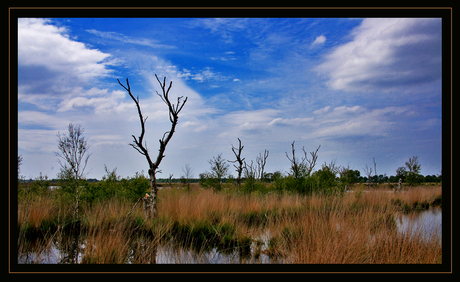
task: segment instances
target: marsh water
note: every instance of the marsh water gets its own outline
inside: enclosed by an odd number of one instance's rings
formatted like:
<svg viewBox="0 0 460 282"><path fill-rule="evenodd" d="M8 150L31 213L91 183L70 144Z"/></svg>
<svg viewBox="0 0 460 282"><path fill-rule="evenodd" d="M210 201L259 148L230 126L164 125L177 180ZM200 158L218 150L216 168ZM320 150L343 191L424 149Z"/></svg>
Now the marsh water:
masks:
<svg viewBox="0 0 460 282"><path fill-rule="evenodd" d="M215 248L204 251L198 251L193 248L179 248L171 241L158 245L155 256L152 261L158 264L188 263L193 264L217 264L240 263L280 263L280 261L271 258L263 252L268 248L268 243L271 236L269 229L263 229L255 232L252 236L253 241L249 251L244 254L238 249L222 251ZM56 242L58 240L51 240L39 248L32 248L39 251L29 251L18 254L18 264L24 264L38 263L41 264L82 263L82 254L86 246L84 240L77 240L70 238L65 244ZM422 240L436 238L442 239L442 210L439 208L432 208L425 211L414 213L405 214L401 213L394 216L399 234L406 234L410 236L414 234L422 234ZM133 249L129 257L133 257L135 250ZM290 263L284 259L281 263ZM128 259L127 263L132 263L132 260Z"/></svg>
<svg viewBox="0 0 460 282"><path fill-rule="evenodd" d="M442 208L432 208L422 212L417 213L401 214L395 216L396 221L397 225L398 231L403 234L422 234L422 239L428 240L434 237L442 239Z"/></svg>

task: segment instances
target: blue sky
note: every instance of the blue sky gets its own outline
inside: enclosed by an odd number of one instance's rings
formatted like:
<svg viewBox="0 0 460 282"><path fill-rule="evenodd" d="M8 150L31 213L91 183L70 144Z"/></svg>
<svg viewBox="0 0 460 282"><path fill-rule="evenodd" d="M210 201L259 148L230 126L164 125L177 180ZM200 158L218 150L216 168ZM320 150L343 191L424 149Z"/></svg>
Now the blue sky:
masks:
<svg viewBox="0 0 460 282"><path fill-rule="evenodd" d="M160 168L163 172L157 177L180 177L186 163L193 168L194 176L209 169L208 160L221 153L226 160L235 160L231 149L239 137L245 147L242 154L249 162L266 149L270 151L266 171L288 171L290 162L285 155L294 139L299 158L303 145L308 152L320 146L317 170L325 162L335 160L337 164L362 171L366 164L372 167L375 156L378 174L394 175L397 168L413 156L418 156L422 166L422 174L439 174L442 168L441 19L410 18L406 19L390 18L349 19L345 18L118 18L59 18L45 19L21 18L18 22L18 153L24 157L21 174L28 178L37 177L40 172L54 178L59 170L59 163L54 153L57 149L57 132L64 133L69 122L82 125L91 146L87 177L100 179L104 174L104 164L126 178L148 168L145 158L127 144L141 132L135 104L116 81L129 79L133 94L139 97L144 116L148 116L145 139L151 155L155 158L159 145L158 141L170 127L166 106L156 94L160 89L154 74L174 82L171 90L172 102L179 96L187 96L188 100L180 115L176 132L168 146Z"/></svg>

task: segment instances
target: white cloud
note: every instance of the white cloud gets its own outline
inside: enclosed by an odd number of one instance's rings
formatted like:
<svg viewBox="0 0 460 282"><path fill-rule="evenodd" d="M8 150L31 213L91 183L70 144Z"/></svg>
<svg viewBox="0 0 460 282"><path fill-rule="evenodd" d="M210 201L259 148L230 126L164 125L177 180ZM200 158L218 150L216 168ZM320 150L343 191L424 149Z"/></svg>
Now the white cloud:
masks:
<svg viewBox="0 0 460 282"><path fill-rule="evenodd" d="M191 79L199 82L212 81L225 81L230 79L230 77L214 71L211 67L205 67L205 68L199 71L194 71L192 74L192 71L186 70L184 68L184 72L179 72L181 76L179 77L184 77L186 80Z"/></svg>
<svg viewBox="0 0 460 282"><path fill-rule="evenodd" d="M310 124L314 119L313 117L309 117L307 118L276 118L269 122L268 124L271 125L288 125L301 126L306 124Z"/></svg>
<svg viewBox="0 0 460 282"><path fill-rule="evenodd" d="M241 18L207 18L203 19L197 19L190 23L191 26L195 26L202 27L209 29L213 34L219 34L224 42L228 44L233 43L233 36L232 32L240 30L246 29L249 23L252 23L251 19Z"/></svg>
<svg viewBox="0 0 460 282"><path fill-rule="evenodd" d="M250 123L255 124L266 124L272 120L273 120L273 116L279 115L280 111L275 109L260 109L262 110L246 111L240 111L232 112L226 115L224 119L227 119L229 123L235 124L239 126L243 126Z"/></svg>
<svg viewBox="0 0 460 282"><path fill-rule="evenodd" d="M64 128L68 125L69 121L68 119L60 118L56 118L56 116L42 112L36 111L18 111L18 123L21 125L28 125L26 126L34 125L44 127L53 128Z"/></svg>
<svg viewBox="0 0 460 282"><path fill-rule="evenodd" d="M311 44L314 45L319 44L323 44L326 40L326 37L323 35L319 35L321 36L316 37L313 43Z"/></svg>
<svg viewBox="0 0 460 282"><path fill-rule="evenodd" d="M316 114L321 114L326 112L329 111L330 107L331 106L325 106L325 107L318 110L313 111L313 114L318 115Z"/></svg>
<svg viewBox="0 0 460 282"><path fill-rule="evenodd" d="M154 48L158 48L175 49L176 47L174 46L157 43L160 41L146 38L139 38L128 36L125 35L120 33L114 32L106 32L100 31L93 29L89 29L91 30L86 30L87 32L103 38L119 41L125 43L127 43L139 45L146 46Z"/></svg>
<svg viewBox="0 0 460 282"><path fill-rule="evenodd" d="M62 112L83 107L89 107L94 108L94 110L99 113L102 112L108 113L106 112L114 110L119 111L126 109L127 103L121 103L121 100L124 100L125 96L125 92L120 90L114 91L109 94L107 89L103 90L93 88L84 96L73 97L63 100L59 105L58 112ZM87 98L86 95L97 96L95 97Z"/></svg>
<svg viewBox="0 0 460 282"><path fill-rule="evenodd" d="M75 80L79 82L85 82L89 79L96 77L107 76L111 71L105 67L108 64L106 60L110 55L94 49L89 49L82 43L70 39L65 28L51 25L49 21L44 19L20 18L18 21L18 64L20 69L19 76L19 80L31 78L39 79L44 78L44 73L38 71L43 70L47 72L46 74L53 74L52 78L56 81L64 79L68 82Z"/></svg>
<svg viewBox="0 0 460 282"><path fill-rule="evenodd" d="M325 111L318 113L313 123L315 129L312 134L314 136L318 138L351 137L349 136L388 136L391 129L399 123L398 118L399 120L401 114L408 114L408 109L405 107L388 107L373 109L372 110L357 106L350 107L344 106L336 107L331 111Z"/></svg>
<svg viewBox="0 0 460 282"><path fill-rule="evenodd" d="M194 121L187 121L178 125L180 126L178 127L182 127L185 129L189 129L193 131L194 132L202 132L208 129L208 125L205 124L200 122Z"/></svg>
<svg viewBox="0 0 460 282"><path fill-rule="evenodd" d="M388 90L400 89L409 86L417 85L441 79L441 19L421 19L417 18L405 19L387 18L389 19L370 18L372 19L364 19L362 23L352 31L353 40L338 47L325 57L325 61L314 69L330 78L327 84L334 89L341 89L349 91Z"/></svg>
<svg viewBox="0 0 460 282"><path fill-rule="evenodd" d="M57 141L56 133L57 135L57 131L53 130L41 129L18 129L18 148L25 151L30 152L38 152L42 154L44 153L53 154L53 152L57 151L57 142L50 142L50 140Z"/></svg>

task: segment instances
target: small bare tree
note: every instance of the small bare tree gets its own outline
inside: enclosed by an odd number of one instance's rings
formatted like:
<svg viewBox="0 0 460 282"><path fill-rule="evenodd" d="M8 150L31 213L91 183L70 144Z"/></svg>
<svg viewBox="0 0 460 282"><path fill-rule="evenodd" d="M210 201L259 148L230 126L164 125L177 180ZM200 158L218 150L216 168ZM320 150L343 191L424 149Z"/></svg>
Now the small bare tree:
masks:
<svg viewBox="0 0 460 282"><path fill-rule="evenodd" d="M148 171L150 180L151 194L143 198L144 204L144 210L146 217L153 219L156 217L157 211L156 205L158 188L156 182L156 173L158 172L158 168L162 160L165 156L164 154L167 144L171 139L175 130L178 120L178 115L186 103L188 96L182 101L183 96L178 97L176 106L169 101L169 92L172 86L172 80L170 83L168 88L166 88L166 76L162 83L156 74L154 75L159 83L162 90L162 94L156 93L168 107L169 113L169 117L171 124L171 129L163 134L163 138L159 140L160 146L159 152L155 161L153 162L146 147L146 142L143 140L145 132L145 124L147 117L144 120L139 103L139 97L135 98L131 92L131 91L128 79L126 79L126 86L124 85L118 80L118 82L128 93L136 105L141 125L141 135L137 138L133 135L134 142L129 144L141 154L145 156L149 165L149 169Z"/></svg>
<svg viewBox="0 0 460 282"><path fill-rule="evenodd" d="M185 183L187 186L187 190L190 190L190 180L193 176L193 168L187 163L186 162L185 167L182 168L182 172L185 174L182 176L185 181Z"/></svg>
<svg viewBox="0 0 460 282"><path fill-rule="evenodd" d="M308 158L307 153L304 148L303 146L302 149L305 155L304 160L308 162L308 165L306 173L308 175L310 175L314 168L316 164L318 156L317 154L321 146L320 144L317 149L313 152L310 152L311 158L312 156L311 160L309 159Z"/></svg>
<svg viewBox="0 0 460 282"><path fill-rule="evenodd" d="M172 180L173 174L169 174L169 185L171 189L173 188L172 184Z"/></svg>
<svg viewBox="0 0 460 282"><path fill-rule="evenodd" d="M374 169L374 176L377 176L376 166L375 157L373 157Z"/></svg>
<svg viewBox="0 0 460 282"><path fill-rule="evenodd" d="M59 152L55 152L55 154L59 159L60 167L61 165L60 178L71 179L75 182L74 183L76 198L76 202L74 214L77 221L79 220L79 180L83 178L85 169L89 158L91 154L87 154L90 147L87 142L87 141L83 136L84 129L79 125L73 125L71 122L68 126L68 135L61 136L58 132L58 146ZM63 164L60 159L64 160Z"/></svg>
<svg viewBox="0 0 460 282"><path fill-rule="evenodd" d="M244 146L241 145L241 141L238 137L239 145L238 149L233 146L233 143L232 146L232 150L235 155L236 159L237 160L233 161L227 160L230 162L234 163L238 162L238 166L236 165L232 165L235 167L238 174L237 179L237 183L238 187L240 186L241 182L241 175L243 171L243 163L245 159L246 158L241 158L241 153L244 147ZM238 152L236 151L237 149L238 151Z"/></svg>
<svg viewBox="0 0 460 282"><path fill-rule="evenodd" d="M255 165L254 165L252 160L251 159L251 163L252 164L248 165L245 160L244 163L244 168L243 166L244 172L244 177L248 179L254 179L258 178L258 177Z"/></svg>
<svg viewBox="0 0 460 282"><path fill-rule="evenodd" d="M288 159L291 163L291 171L294 178L298 178L302 177L309 176L315 167L318 156L317 154L321 146L320 144L317 149L313 152L309 152L312 158L310 160L304 147L302 147L302 149L304 153L304 157L300 159L300 163L295 157L295 146L294 148L295 141L293 141L291 145L292 149L292 157L291 159L287 153L288 152L285 152Z"/></svg>
<svg viewBox="0 0 460 282"><path fill-rule="evenodd" d="M368 167L367 163L364 169L363 167L364 172L368 179L368 186L370 189L371 183L371 175L373 171L373 169Z"/></svg>
<svg viewBox="0 0 460 282"><path fill-rule="evenodd" d="M264 170L269 153L269 151L265 149L263 157L261 152L258 157L256 157L257 168L258 170L258 175L261 182L263 181L264 175Z"/></svg>
<svg viewBox="0 0 460 282"><path fill-rule="evenodd" d="M295 156L295 145L294 147L295 141L293 141L291 145L292 149L292 157L291 159L287 153L288 152L285 152L286 156L291 163L291 168L292 176L297 179L298 178L300 177L301 171L302 169L301 164L299 164Z"/></svg>

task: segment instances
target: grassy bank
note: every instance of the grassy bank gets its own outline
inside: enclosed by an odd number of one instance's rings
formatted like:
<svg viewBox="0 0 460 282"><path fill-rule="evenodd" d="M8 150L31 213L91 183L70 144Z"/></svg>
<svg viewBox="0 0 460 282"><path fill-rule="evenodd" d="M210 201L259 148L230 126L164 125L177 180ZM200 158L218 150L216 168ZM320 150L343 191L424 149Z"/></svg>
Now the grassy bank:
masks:
<svg viewBox="0 0 460 282"><path fill-rule="evenodd" d="M412 188L406 193L392 193L385 189L376 189L369 191L356 191L333 196L318 195L306 196L295 194L242 194L199 189L193 189L189 192L175 189L160 189L158 206L159 216L155 221L145 220L140 206L127 216L134 203L127 200L112 198L82 206L80 228L74 228L72 221L73 212L71 202L45 194L20 199L18 206L18 255L56 246L63 251L70 260L81 254L80 263L143 263L154 262L159 245L168 245L178 249L192 249L199 254L214 249L225 254L238 250L240 257L259 257L263 254L278 262L287 263L441 263L441 244L436 235L428 240L422 240L422 234L404 235L397 232L395 214L414 213L442 203L441 186L421 186ZM270 235L264 243L258 235L262 232Z"/></svg>

